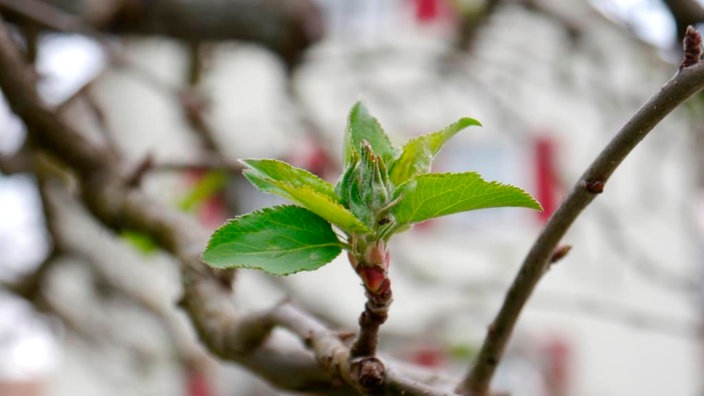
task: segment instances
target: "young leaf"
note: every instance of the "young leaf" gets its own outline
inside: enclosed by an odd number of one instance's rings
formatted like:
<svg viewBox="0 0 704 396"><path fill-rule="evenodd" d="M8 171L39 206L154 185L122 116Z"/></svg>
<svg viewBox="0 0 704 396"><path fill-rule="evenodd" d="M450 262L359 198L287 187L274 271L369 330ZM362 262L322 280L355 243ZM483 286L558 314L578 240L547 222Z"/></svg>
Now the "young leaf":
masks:
<svg viewBox="0 0 704 396"><path fill-rule="evenodd" d="M244 159L240 161L249 168L245 172L245 176L254 173L277 182L285 182L293 187L298 187L307 186L320 193L328 196L332 199L336 199L334 188L331 184L308 171L304 169L295 167L285 162L271 159ZM267 191L277 194L277 192Z"/></svg>
<svg viewBox="0 0 704 396"><path fill-rule="evenodd" d="M150 255L155 253L159 251L159 247L150 236L144 233L133 231L128 230L124 230L120 232L120 238L124 241L131 245L144 255Z"/></svg>
<svg viewBox="0 0 704 396"><path fill-rule="evenodd" d="M398 186L417 175L428 173L433 159L446 142L456 134L462 130L469 126L482 126L479 122L471 118L463 118L458 121L439 131L433 133L420 136L407 142L403 148L400 157L393 162L390 169L390 178L393 183Z"/></svg>
<svg viewBox="0 0 704 396"><path fill-rule="evenodd" d="M371 146L374 153L380 157L386 164L390 164L396 154L396 152L389 139L381 127L378 121L369 113L367 109L361 102L357 102L351 109L349 115L344 148L345 166L350 165L354 152L362 156L362 147L364 141L368 142Z"/></svg>
<svg viewBox="0 0 704 396"><path fill-rule="evenodd" d="M281 161L268 159L249 159L241 161L249 168L244 171L245 177L256 187L261 191L279 195L285 198L298 203L345 231L349 233L357 231L367 231L367 227L356 217L340 203L332 185L309 172Z"/></svg>
<svg viewBox="0 0 704 396"><path fill-rule="evenodd" d="M226 173L215 171L217 172L208 172L194 184L188 193L183 198L179 200L178 205L181 210L188 212L194 211L209 199L223 189L227 181Z"/></svg>
<svg viewBox="0 0 704 396"><path fill-rule="evenodd" d="M353 214L371 229L376 228L379 216L388 205L391 199L392 192L386 168L383 162L373 151L370 145L364 141L361 150L361 156L354 153L352 162L347 167L345 172L337 184L336 191L342 202Z"/></svg>
<svg viewBox="0 0 704 396"><path fill-rule="evenodd" d="M423 221L427 219L470 210L497 207L524 207L541 210L540 204L524 191L516 187L495 182L484 181L478 173L472 172L467 173L419 175L396 190L395 197L401 197L399 202L392 210L399 226Z"/></svg>
<svg viewBox="0 0 704 396"><path fill-rule="evenodd" d="M205 263L218 268L253 268L277 275L285 275L306 270L314 270L333 260L341 251L341 245L330 225L326 220L304 208L290 205L263 209L230 220L213 233L201 258Z"/></svg>

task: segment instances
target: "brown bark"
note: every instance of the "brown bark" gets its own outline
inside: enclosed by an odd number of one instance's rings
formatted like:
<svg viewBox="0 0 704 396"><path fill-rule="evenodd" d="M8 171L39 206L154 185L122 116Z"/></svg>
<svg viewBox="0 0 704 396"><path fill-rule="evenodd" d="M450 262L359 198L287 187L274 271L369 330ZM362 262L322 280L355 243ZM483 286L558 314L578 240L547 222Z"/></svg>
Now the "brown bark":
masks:
<svg viewBox="0 0 704 396"><path fill-rule="evenodd" d="M31 21L46 29L81 31L85 26L99 32L123 35L159 35L189 42L236 40L254 43L267 48L278 54L290 68L294 66L306 48L322 37L322 18L320 12L311 0L203 0L197 1L179 0L0 0L0 12L12 22Z"/></svg>

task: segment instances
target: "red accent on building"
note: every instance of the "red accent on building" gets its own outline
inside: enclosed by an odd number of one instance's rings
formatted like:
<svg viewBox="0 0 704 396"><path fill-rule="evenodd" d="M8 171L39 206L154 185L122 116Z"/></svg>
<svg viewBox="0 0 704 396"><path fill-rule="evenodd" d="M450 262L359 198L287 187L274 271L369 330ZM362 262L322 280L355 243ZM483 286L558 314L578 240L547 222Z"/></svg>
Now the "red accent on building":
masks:
<svg viewBox="0 0 704 396"><path fill-rule="evenodd" d="M197 369L190 369L188 373L187 384L187 389L186 396L212 396L214 392L212 392L206 376L203 372Z"/></svg>
<svg viewBox="0 0 704 396"><path fill-rule="evenodd" d="M420 22L428 22L434 20L438 16L439 10L438 4L438 0L415 0L415 11L416 19Z"/></svg>
<svg viewBox="0 0 704 396"><path fill-rule="evenodd" d="M558 200L557 195L558 191L555 155L555 142L551 137L545 136L541 136L536 139L534 146L535 166L536 198L541 204L543 208L543 212L536 212L541 222L546 222L556 209Z"/></svg>
<svg viewBox="0 0 704 396"><path fill-rule="evenodd" d="M548 363L546 369L546 383L548 392L548 396L566 396L569 392L570 367L571 359L570 347L567 342L559 338L554 338L548 344L546 348L547 352Z"/></svg>

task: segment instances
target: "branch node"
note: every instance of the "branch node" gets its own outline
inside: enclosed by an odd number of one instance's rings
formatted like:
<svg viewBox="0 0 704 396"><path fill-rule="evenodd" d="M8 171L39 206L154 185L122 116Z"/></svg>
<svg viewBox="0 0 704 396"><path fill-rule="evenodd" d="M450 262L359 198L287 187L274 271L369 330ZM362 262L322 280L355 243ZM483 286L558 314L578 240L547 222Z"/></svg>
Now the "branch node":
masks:
<svg viewBox="0 0 704 396"><path fill-rule="evenodd" d="M603 192L604 190L605 184L605 180L602 178L589 178L584 184L584 186L587 191L593 194L599 194Z"/></svg>
<svg viewBox="0 0 704 396"><path fill-rule="evenodd" d="M564 258L571 251L572 247L571 245L563 245L555 249L549 261L550 265L558 262Z"/></svg>
<svg viewBox="0 0 704 396"><path fill-rule="evenodd" d="M312 349L313 347L314 340L314 336L313 332L307 332L302 338L302 340L307 349Z"/></svg>
<svg viewBox="0 0 704 396"><path fill-rule="evenodd" d="M356 358L350 361L350 375L352 380L367 392L378 390L383 386L386 378L386 370L384 365L378 358L371 356L365 356L367 357Z"/></svg>

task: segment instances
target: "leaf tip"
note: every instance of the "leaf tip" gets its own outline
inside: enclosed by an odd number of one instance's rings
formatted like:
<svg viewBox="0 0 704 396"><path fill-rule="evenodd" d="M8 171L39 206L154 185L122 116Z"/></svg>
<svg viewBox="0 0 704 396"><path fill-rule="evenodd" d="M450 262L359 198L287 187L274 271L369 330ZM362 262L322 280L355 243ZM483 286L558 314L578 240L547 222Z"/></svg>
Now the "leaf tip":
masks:
<svg viewBox="0 0 704 396"><path fill-rule="evenodd" d="M246 166L250 166L250 162L257 160L254 158L244 158L242 159L238 159L237 161Z"/></svg>
<svg viewBox="0 0 704 396"><path fill-rule="evenodd" d="M244 175L249 174L256 172L257 164L262 162L262 159L254 158L246 158L242 159L238 159L237 161L241 163L244 167L242 171Z"/></svg>
<svg viewBox="0 0 704 396"><path fill-rule="evenodd" d="M465 128L471 126L477 126L482 127L483 125L477 120L473 118L467 117L462 117L457 122L461 128Z"/></svg>
<svg viewBox="0 0 704 396"><path fill-rule="evenodd" d="M351 114L360 111L368 112L368 110L366 106L363 102L362 100L359 100L355 102L351 108L350 113Z"/></svg>
<svg viewBox="0 0 704 396"><path fill-rule="evenodd" d="M531 208L536 210L543 213L544 209L539 201L536 201L538 200L531 196L530 196L532 199L534 205L529 208Z"/></svg>

